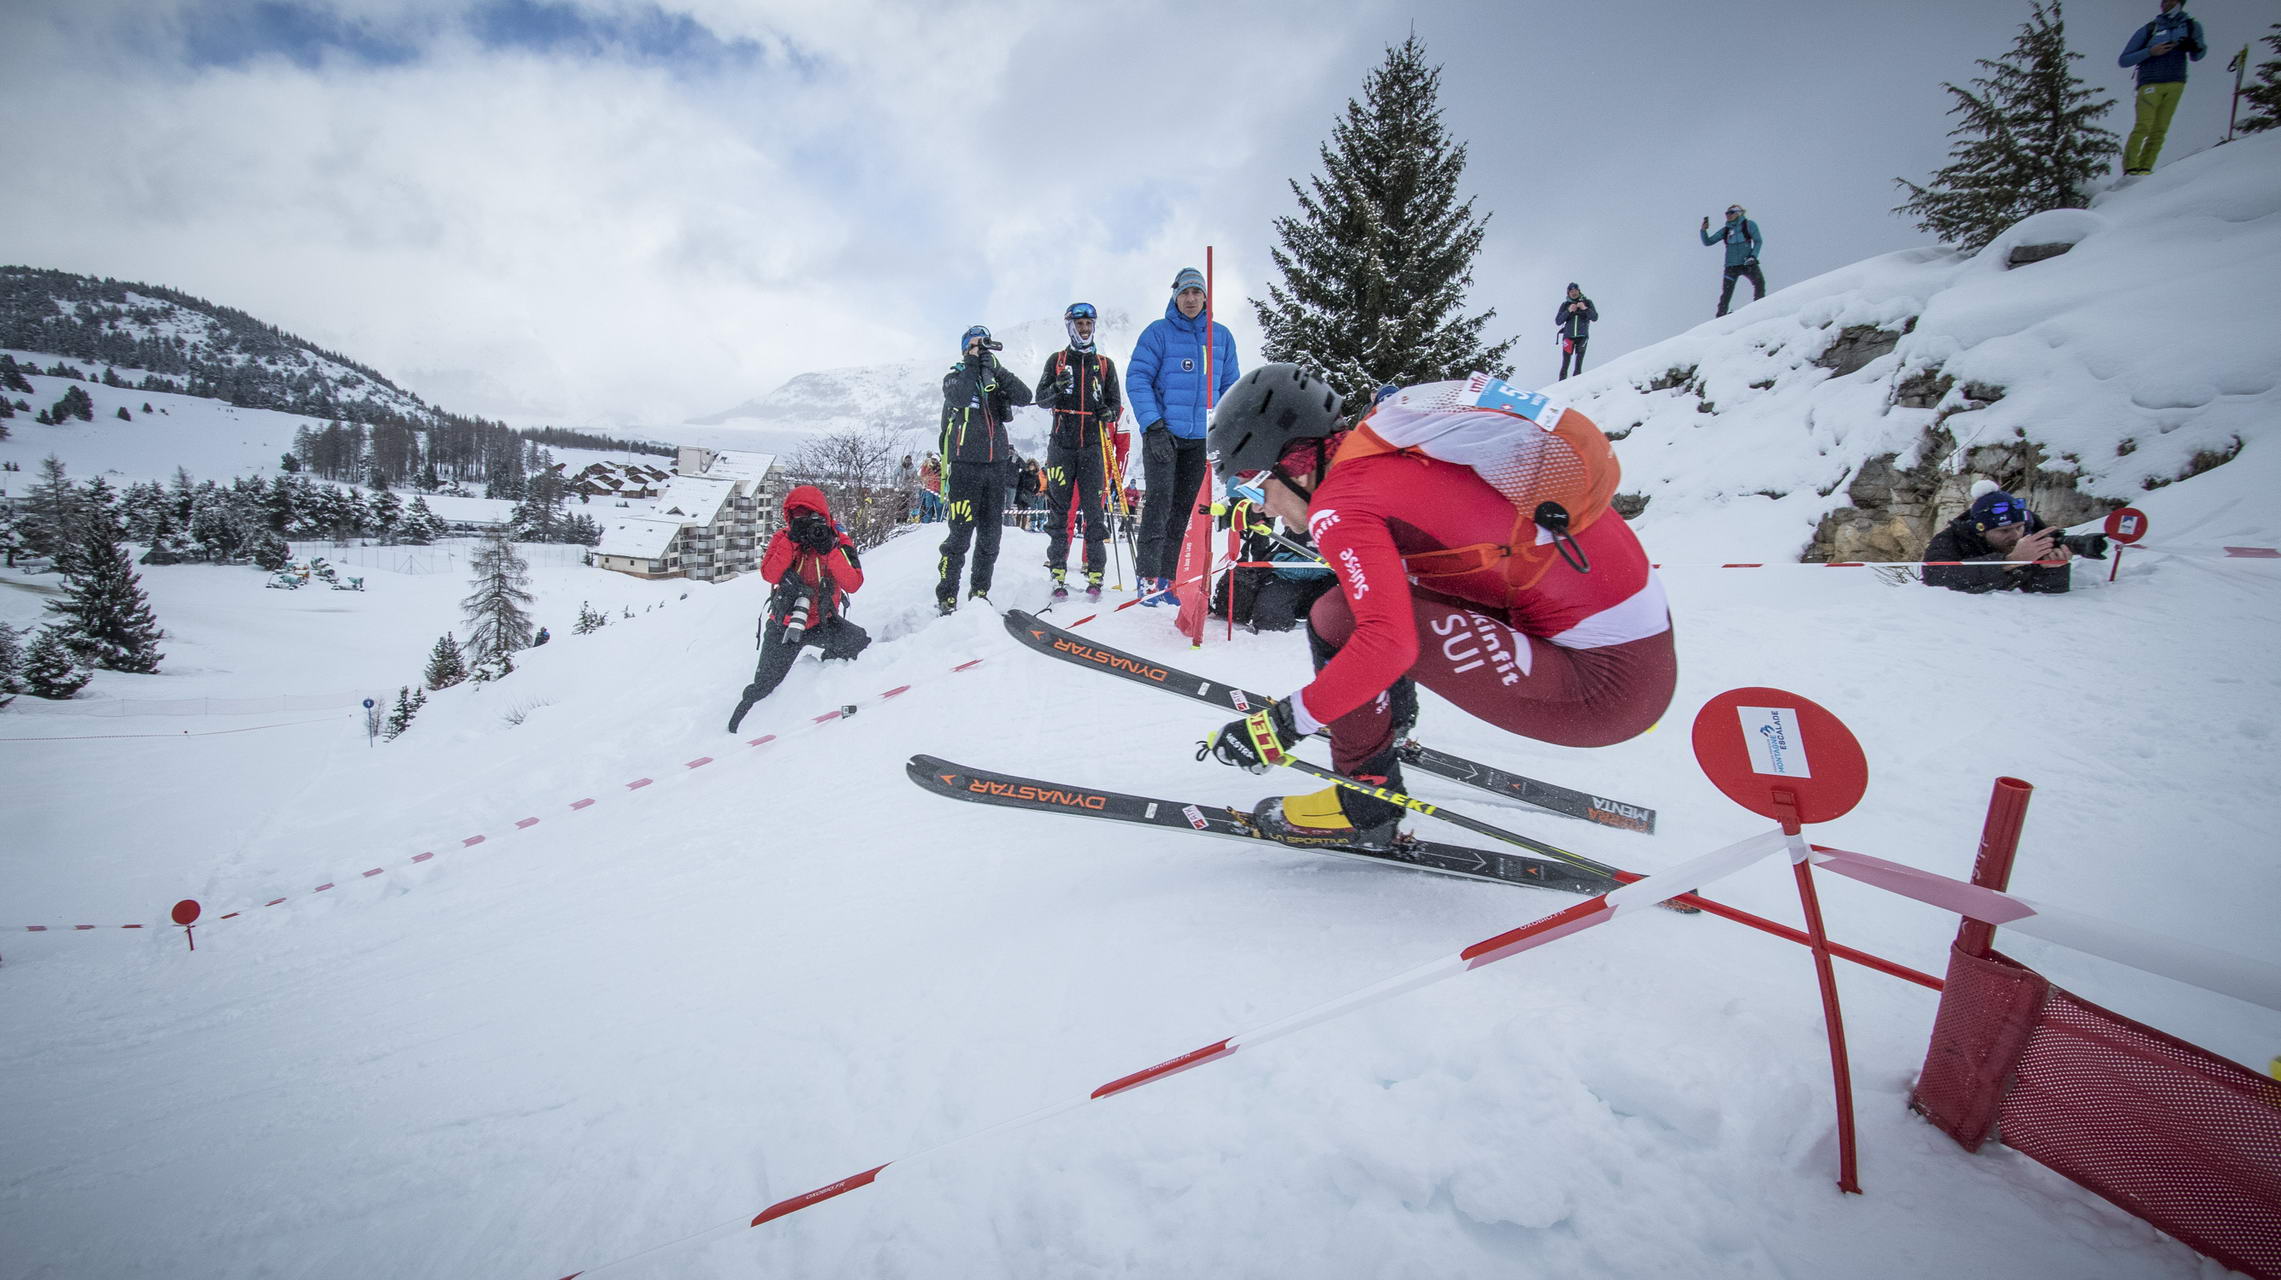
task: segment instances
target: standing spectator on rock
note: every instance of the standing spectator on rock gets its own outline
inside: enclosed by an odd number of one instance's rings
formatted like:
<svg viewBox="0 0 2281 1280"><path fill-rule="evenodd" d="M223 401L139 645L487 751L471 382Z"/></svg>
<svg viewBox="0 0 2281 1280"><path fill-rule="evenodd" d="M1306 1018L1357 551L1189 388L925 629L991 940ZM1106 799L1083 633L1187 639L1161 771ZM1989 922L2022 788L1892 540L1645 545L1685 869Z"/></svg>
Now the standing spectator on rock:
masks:
<svg viewBox="0 0 2281 1280"><path fill-rule="evenodd" d="M2159 0L2158 16L2135 32L2117 60L2120 67L2136 69L2135 122L2122 154L2125 175L2142 175L2152 172L2188 77L2188 59L2199 61L2208 52L2201 24L2185 13L2182 0Z"/></svg>
<svg viewBox="0 0 2281 1280"><path fill-rule="evenodd" d="M1558 380L1563 380L1571 374L1570 362L1573 357L1574 372L1581 374L1591 323L1598 319L1596 307L1588 297L1582 295L1577 283L1569 282L1564 299L1556 309L1556 325L1563 354Z"/></svg>
<svg viewBox="0 0 2281 1280"><path fill-rule="evenodd" d="M1699 231L1704 246L1725 242L1724 282L1715 316L1727 315L1737 277L1748 278L1754 286L1755 294L1753 301L1763 298L1766 286L1758 260L1763 242L1758 226L1746 216L1746 210L1741 205L1730 205L1725 212L1725 223L1716 234L1710 230L1710 218L1704 217Z"/></svg>
<svg viewBox="0 0 2281 1280"><path fill-rule="evenodd" d="M1014 409L1031 404L1031 392L994 354L1003 348L983 325L973 325L962 335L962 359L944 377L944 413L940 440L949 528L941 549L936 599L939 611L946 614L956 610L958 581L971 540L974 555L969 598L987 598L1003 531L1006 506L1014 481L1015 456L1006 426Z"/></svg>
<svg viewBox="0 0 2281 1280"><path fill-rule="evenodd" d="M1064 598L1073 506L1085 540L1085 576L1088 598L1099 599L1110 532L1106 520L1113 469L1121 464L1125 440L1115 435L1124 397L1113 360L1095 349L1096 307L1081 301L1064 311L1068 345L1048 358L1038 383L1036 404L1053 412L1045 470L1050 493L1047 520L1049 543L1046 562L1056 598Z"/></svg>
<svg viewBox="0 0 2281 1280"><path fill-rule="evenodd" d="M1164 317L1146 327L1127 366L1127 395L1137 421L1143 424L1142 453L1146 491L1136 569L1144 605L1179 604L1171 578L1205 472L1209 403L1239 378L1236 350L1229 329L1213 321L1207 334L1205 281L1201 272L1191 266L1177 273ZM1207 343L1214 387L1205 386Z"/></svg>

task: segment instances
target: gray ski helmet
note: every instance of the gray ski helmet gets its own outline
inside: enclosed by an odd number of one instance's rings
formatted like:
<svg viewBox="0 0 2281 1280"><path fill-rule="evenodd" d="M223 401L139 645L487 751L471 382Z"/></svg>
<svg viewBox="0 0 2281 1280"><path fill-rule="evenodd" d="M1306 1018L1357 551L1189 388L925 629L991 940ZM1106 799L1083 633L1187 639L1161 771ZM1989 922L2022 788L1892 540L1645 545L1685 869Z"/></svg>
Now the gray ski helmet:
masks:
<svg viewBox="0 0 2281 1280"><path fill-rule="evenodd" d="M1333 435L1339 423L1342 399L1324 379L1292 363L1268 364L1243 375L1215 408L1208 438L1209 448L1219 456L1221 466L1231 472L1249 472L1270 469L1294 441Z"/></svg>

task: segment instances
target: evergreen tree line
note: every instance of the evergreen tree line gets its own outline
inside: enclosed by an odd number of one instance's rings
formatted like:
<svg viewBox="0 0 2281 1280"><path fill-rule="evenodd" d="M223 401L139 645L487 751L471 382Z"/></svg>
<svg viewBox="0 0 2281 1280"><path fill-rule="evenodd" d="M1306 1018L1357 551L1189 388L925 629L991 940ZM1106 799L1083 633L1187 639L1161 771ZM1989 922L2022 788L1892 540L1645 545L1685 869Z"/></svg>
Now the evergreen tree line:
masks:
<svg viewBox="0 0 2281 1280"><path fill-rule="evenodd" d="M86 686L96 669L155 674L164 655L157 646L164 636L151 610L127 549L119 496L98 478L82 493L69 484L59 460L49 458L35 492L48 504L37 527L65 580L60 598L45 605L54 618L29 639L6 624L0 624L0 706L27 692L43 698L69 698ZM20 511L0 531L12 561L23 535Z"/></svg>

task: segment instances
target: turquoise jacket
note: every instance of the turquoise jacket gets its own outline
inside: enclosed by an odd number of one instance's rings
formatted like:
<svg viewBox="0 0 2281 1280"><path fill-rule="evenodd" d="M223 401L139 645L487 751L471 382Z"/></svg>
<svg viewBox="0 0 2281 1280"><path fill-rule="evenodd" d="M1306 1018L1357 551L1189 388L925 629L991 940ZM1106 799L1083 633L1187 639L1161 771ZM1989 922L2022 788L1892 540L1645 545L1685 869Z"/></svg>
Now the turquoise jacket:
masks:
<svg viewBox="0 0 2281 1280"><path fill-rule="evenodd" d="M1714 230L1701 230L1702 243L1707 246L1726 240L1725 265L1731 267L1740 266L1757 258L1763 245L1763 239L1754 221L1744 216L1724 223Z"/></svg>

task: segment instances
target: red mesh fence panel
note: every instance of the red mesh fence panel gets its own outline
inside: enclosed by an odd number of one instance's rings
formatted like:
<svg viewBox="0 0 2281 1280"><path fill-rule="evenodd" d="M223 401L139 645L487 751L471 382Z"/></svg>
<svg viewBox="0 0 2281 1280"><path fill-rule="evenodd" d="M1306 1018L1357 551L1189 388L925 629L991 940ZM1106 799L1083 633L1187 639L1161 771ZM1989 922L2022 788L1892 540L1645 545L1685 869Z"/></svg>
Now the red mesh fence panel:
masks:
<svg viewBox="0 0 2281 1280"><path fill-rule="evenodd" d="M2034 972L2000 961L1975 957L1953 946L1928 1054L1912 1100L1914 1108L1970 1151L1975 1151L1996 1132L1997 1115L2019 1057L2030 1039L2049 984Z"/></svg>
<svg viewBox="0 0 2281 1280"><path fill-rule="evenodd" d="M1917 1095L1917 1107L1969 1148L1992 1135L2227 1266L2264 1280L2281 1280L2281 1083L2073 995L1999 954L1980 959L1952 952L1949 981Z"/></svg>

